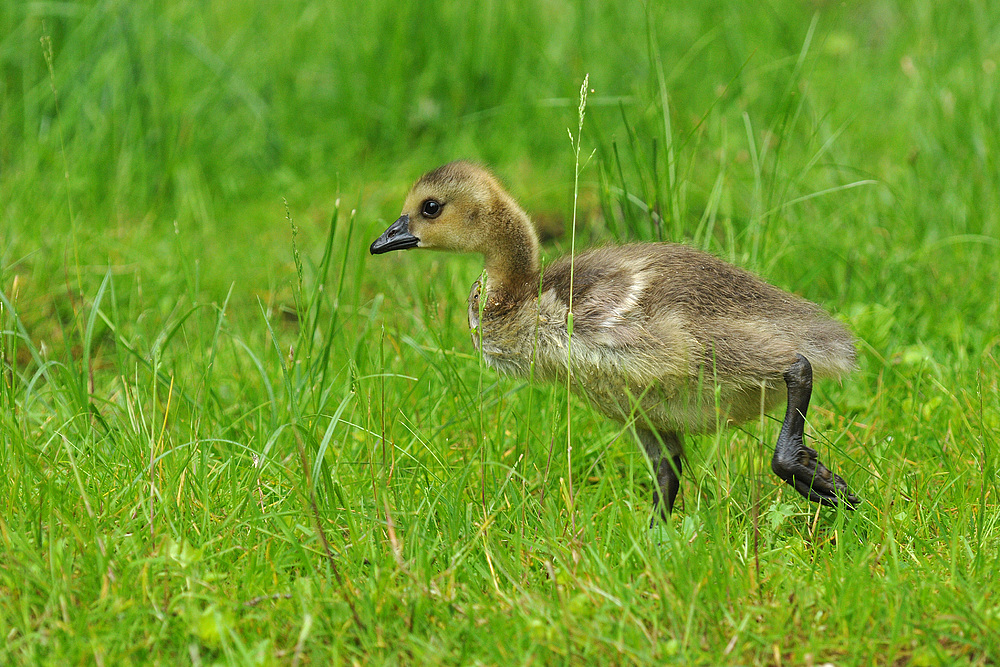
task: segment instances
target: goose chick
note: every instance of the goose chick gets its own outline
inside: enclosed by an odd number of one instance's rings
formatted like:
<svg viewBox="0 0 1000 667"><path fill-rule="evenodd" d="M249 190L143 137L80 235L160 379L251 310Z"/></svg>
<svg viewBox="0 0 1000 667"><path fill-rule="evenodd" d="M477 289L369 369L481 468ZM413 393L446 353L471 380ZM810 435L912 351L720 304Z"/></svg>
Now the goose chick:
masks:
<svg viewBox="0 0 1000 667"><path fill-rule="evenodd" d="M527 215L487 169L462 160L435 169L418 180L406 198L401 216L369 248L373 255L412 247L478 253L485 257L485 276L472 287L468 309L473 342L489 365L511 375L565 383L568 374L573 388L609 417L633 426L658 478L654 504L664 517L673 509L681 475L684 433L708 433L725 424L751 420L786 399L787 409L772 461L772 470L805 497L828 506L843 504L852 510L859 502L840 476L833 474L802 441L813 376L840 377L855 366L853 337L818 306L766 283L747 272L691 247L664 242L599 248L540 267L537 235Z"/></svg>

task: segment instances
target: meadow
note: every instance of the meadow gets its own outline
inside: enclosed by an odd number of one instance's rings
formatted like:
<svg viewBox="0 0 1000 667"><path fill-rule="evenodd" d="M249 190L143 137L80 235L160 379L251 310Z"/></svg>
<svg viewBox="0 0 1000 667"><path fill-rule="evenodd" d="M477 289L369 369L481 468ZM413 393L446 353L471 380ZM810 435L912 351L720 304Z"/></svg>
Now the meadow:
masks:
<svg viewBox="0 0 1000 667"><path fill-rule="evenodd" d="M0 664L390 664L991 665L1000 661L1000 13L988 0L587 3L568 0L230 3L212 0L0 2ZM544 232L544 257L568 253L575 220L576 247L658 238L696 245L826 307L858 337L859 369L842 382L817 383L807 425L810 444L864 501L856 512L818 508L782 484L768 469L781 415L691 439L678 507L669 522L650 529L650 471L629 430L610 422L564 389L500 377L481 364L468 339L465 297L482 268L478 257L412 252L370 258L367 245L396 217L408 187L422 172L458 157L490 164ZM582 131L580 90L589 76Z"/></svg>

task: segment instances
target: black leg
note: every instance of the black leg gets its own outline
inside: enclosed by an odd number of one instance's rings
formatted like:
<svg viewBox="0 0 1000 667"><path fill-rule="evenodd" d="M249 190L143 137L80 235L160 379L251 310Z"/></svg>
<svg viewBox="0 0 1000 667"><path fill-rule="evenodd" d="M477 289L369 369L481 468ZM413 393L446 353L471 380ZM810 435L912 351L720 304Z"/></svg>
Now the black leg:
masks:
<svg viewBox="0 0 1000 667"><path fill-rule="evenodd" d="M788 406L772 461L772 471L794 488L804 497L827 506L836 506L843 502L848 509L854 509L861 501L851 492L842 478L832 472L818 459L816 451L804 445L803 438L804 425L812 388L812 371L808 359L798 354L798 359L784 374L788 392Z"/></svg>
<svg viewBox="0 0 1000 667"><path fill-rule="evenodd" d="M657 433L644 429L637 429L637 435L656 475L657 489L654 493L653 507L654 511L651 527L655 525L657 508L661 517L666 521L672 510L680 485L680 477L682 470L682 446L680 434L673 432L663 432ZM667 448L667 456L663 456L663 446Z"/></svg>

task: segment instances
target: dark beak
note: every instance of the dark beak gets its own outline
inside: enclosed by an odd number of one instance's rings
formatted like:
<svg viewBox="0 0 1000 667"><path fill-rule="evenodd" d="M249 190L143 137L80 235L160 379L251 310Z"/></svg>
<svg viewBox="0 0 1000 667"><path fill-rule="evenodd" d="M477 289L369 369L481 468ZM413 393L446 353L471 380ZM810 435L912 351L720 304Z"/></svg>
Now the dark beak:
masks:
<svg viewBox="0 0 1000 667"><path fill-rule="evenodd" d="M407 249L416 247L420 240L409 232L409 218L408 214L403 214L377 239L370 245L370 253L374 255L385 253L390 251Z"/></svg>

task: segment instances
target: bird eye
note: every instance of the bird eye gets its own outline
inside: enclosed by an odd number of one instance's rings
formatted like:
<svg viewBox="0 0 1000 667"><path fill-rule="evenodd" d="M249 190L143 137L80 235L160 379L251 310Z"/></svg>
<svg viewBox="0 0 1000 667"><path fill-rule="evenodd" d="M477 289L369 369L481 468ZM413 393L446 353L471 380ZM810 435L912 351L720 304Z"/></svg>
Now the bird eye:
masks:
<svg viewBox="0 0 1000 667"><path fill-rule="evenodd" d="M444 206L439 202L433 199L428 199L423 203L422 210L422 215L426 218L430 219L437 218L440 214Z"/></svg>

